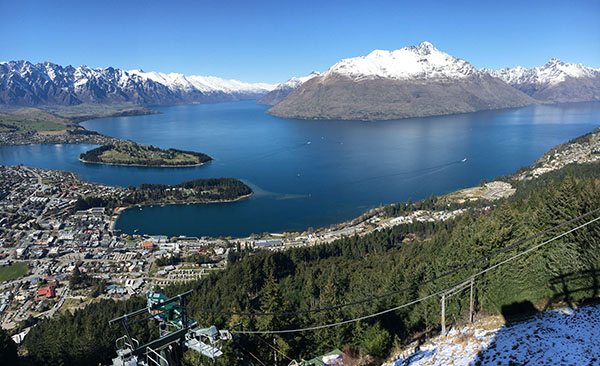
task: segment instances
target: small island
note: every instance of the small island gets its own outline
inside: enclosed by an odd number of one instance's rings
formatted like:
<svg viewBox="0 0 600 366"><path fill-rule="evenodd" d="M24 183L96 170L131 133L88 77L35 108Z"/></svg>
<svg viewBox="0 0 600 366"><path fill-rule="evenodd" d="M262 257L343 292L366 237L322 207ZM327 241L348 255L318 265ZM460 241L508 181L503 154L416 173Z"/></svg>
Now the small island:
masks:
<svg viewBox="0 0 600 366"><path fill-rule="evenodd" d="M209 178L205 179L198 179L181 183L176 185L146 184L136 187L123 188L118 194L103 196L85 196L78 199L76 205L76 210L84 210L92 207L121 208L139 205L166 204L182 204L228 202L236 201L248 197L253 193L252 189L240 180L232 178Z"/></svg>
<svg viewBox="0 0 600 366"><path fill-rule="evenodd" d="M210 156L197 152L172 149L163 149L150 145L140 145L131 141L118 141L113 143L98 147L80 155L80 161L87 163L115 165L155 167L186 167L202 165L212 160Z"/></svg>

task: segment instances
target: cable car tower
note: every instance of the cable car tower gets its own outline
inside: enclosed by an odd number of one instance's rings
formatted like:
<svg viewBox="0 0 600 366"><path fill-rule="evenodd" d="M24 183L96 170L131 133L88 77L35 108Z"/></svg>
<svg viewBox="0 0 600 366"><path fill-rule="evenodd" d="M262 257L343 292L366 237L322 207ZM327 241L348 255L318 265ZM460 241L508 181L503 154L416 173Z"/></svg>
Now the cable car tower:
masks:
<svg viewBox="0 0 600 366"><path fill-rule="evenodd" d="M117 357L113 359L113 366L174 366L178 364L178 359L184 349L191 349L214 361L223 354L220 348L221 341L231 340L231 335L228 331L218 330L214 325L207 328L200 328L197 322L188 318L186 307L186 301L192 290L169 298L162 293L150 291L147 295L147 308L140 309L111 320L109 324L121 323L126 334L116 340ZM139 341L131 336L130 325L150 318L157 320L159 327L159 337L141 345Z"/></svg>

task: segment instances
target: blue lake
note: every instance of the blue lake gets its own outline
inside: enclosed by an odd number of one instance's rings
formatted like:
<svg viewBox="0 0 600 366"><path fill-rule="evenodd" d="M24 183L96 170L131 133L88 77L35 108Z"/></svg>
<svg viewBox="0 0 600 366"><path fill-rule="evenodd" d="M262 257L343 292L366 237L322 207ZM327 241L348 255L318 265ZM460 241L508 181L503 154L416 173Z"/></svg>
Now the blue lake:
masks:
<svg viewBox="0 0 600 366"><path fill-rule="evenodd" d="M108 135L162 147L201 151L216 159L208 165L191 168L150 168L91 165L80 163L76 158L93 145L37 145L0 147L0 163L4 165L22 164L38 167L74 171L87 181L124 186L146 183L176 183L202 177L237 177L252 185L257 195L248 200L224 204L158 206L127 210L118 219L117 228L130 233L137 229L141 233L175 235L243 236L253 233L299 230L328 225L352 218L377 205L425 197L479 184L481 180L511 173L535 160L552 147L600 126L600 103L586 103L530 106L525 108L383 122L288 120L267 115L265 107L250 101L232 103L178 106L159 109L162 114L101 119L83 122L84 127Z"/></svg>

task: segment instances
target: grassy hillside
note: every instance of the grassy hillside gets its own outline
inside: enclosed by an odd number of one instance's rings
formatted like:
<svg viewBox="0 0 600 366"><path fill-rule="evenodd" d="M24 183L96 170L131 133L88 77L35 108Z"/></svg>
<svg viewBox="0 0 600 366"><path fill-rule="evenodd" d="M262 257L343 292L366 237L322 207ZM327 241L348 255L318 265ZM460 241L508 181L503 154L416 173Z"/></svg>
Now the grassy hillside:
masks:
<svg viewBox="0 0 600 366"><path fill-rule="evenodd" d="M76 106L46 106L38 108L21 108L6 106L0 106L0 145L30 144L49 143L55 144L72 143L80 143L103 144L112 143L115 139L85 129L77 124L78 122L89 119L112 116L134 115L154 113L146 108L133 105L102 105L84 104Z"/></svg>
<svg viewBox="0 0 600 366"><path fill-rule="evenodd" d="M22 108L9 112L0 112L0 131L5 132L24 131L47 132L66 131L70 122L66 119L50 113L34 108Z"/></svg>
<svg viewBox="0 0 600 366"><path fill-rule="evenodd" d="M117 116L140 115L156 113L148 108L133 104L94 104L84 103L79 105L69 106L62 106L58 105L52 106L46 106L42 108L48 112L73 122L77 122L90 119Z"/></svg>

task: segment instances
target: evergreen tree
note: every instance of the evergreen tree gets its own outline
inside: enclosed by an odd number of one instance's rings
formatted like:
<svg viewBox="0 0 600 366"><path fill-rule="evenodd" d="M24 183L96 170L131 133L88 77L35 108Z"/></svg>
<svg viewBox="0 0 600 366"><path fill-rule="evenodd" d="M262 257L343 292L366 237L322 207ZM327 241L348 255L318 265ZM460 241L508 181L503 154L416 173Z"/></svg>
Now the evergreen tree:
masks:
<svg viewBox="0 0 600 366"><path fill-rule="evenodd" d="M9 334L4 330L0 327L0 360L3 365L19 365L19 361L16 344L13 341Z"/></svg>

